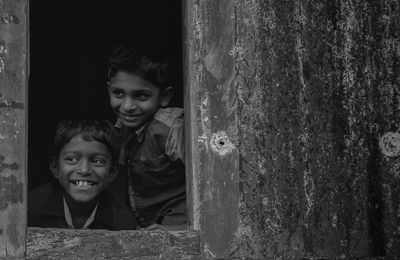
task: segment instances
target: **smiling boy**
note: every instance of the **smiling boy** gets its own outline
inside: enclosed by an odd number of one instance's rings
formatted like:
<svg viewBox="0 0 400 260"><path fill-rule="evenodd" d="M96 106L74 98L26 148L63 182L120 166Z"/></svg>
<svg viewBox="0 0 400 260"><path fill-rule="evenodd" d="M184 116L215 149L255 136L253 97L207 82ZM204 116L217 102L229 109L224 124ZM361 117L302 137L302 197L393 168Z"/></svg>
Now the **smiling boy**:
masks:
<svg viewBox="0 0 400 260"><path fill-rule="evenodd" d="M110 60L110 65L108 73L108 88L110 99L110 104L117 117L116 126L119 130L121 144L122 148L119 162L124 172L119 177L125 177L127 181L119 181L119 186L115 185L114 190L128 191L128 195L122 194L123 199L129 197L129 203L136 216L139 228L186 229L186 189L184 159L183 108L167 107L174 91L165 60L153 54L138 53L127 47L123 47L116 50Z"/></svg>
<svg viewBox="0 0 400 260"><path fill-rule="evenodd" d="M113 199L105 190L109 183L115 178L117 173L116 166L118 150L117 134L111 124L99 118L79 117L63 120L57 127L54 139L54 154L50 159L50 168L57 182L43 185L29 193L28 200L28 226L79 229L107 229L111 230L136 229L136 219L130 210Z"/></svg>

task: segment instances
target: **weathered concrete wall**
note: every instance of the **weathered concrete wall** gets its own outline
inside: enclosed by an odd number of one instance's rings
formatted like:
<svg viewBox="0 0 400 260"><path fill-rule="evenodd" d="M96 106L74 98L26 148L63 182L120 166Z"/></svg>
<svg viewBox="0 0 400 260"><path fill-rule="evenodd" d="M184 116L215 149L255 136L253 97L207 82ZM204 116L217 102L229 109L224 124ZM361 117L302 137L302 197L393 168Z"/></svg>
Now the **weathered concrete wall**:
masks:
<svg viewBox="0 0 400 260"><path fill-rule="evenodd" d="M233 25L234 19L232 15L234 6L232 1L187 1L184 9L187 38L184 43L186 50L186 85L190 87L185 95L185 107L191 114L185 114L185 120L190 123L187 136L191 147L187 154L191 154L191 161L187 162L189 173L188 183L192 185L188 189L193 197L191 208L193 216L192 221L192 227L200 231L202 239L203 255L208 258L225 257L238 248L237 241L237 228L239 221L238 205L239 197L239 155L237 147L237 138L238 130L236 108L237 106L234 81L234 61L230 52L233 45L232 39L235 32ZM193 179L189 178L193 172Z"/></svg>
<svg viewBox="0 0 400 260"><path fill-rule="evenodd" d="M244 256L257 259L344 258L385 255L390 259L398 259L400 255L400 210L399 206L400 186L400 75L400 13L399 0L370 1L254 0L211 1L190 1L188 25L189 78L192 112L191 119L196 125L197 132L192 133L192 150L198 149L198 158L194 158L194 190L201 190L197 202L199 218L193 223L202 230L203 248L206 258ZM227 140L214 146L214 137L222 133ZM232 210L238 202L240 211ZM239 195L235 185L239 185Z"/></svg>
<svg viewBox="0 0 400 260"><path fill-rule="evenodd" d="M389 156L384 154L378 145L381 136L390 130L398 133L400 125L400 38L400 16L399 1L289 1L237 1L237 18L236 27L240 28L236 41L236 66L238 70L238 105L241 178L240 224L241 240L245 252L257 258L286 259L297 257L341 257L345 258L388 254L390 260L400 258L399 183L399 152ZM398 138L395 145L399 150Z"/></svg>
<svg viewBox="0 0 400 260"><path fill-rule="evenodd" d="M23 256L25 249L25 242L26 218L25 214L26 202L26 187L24 184L26 181L26 137L25 133L26 121L26 83L27 65L26 61L27 43L26 44L27 37L26 14L25 9L27 5L27 1L8 0L0 0L0 257L15 256Z"/></svg>
<svg viewBox="0 0 400 260"><path fill-rule="evenodd" d="M174 232L156 231L152 232L148 231L121 231L89 230L46 229L34 228L29 228L27 235L27 250L25 259L34 260L34 259L41 260L77 259L116 260L128 259L133 260L174 260L178 259L193 260L200 260L199 235L195 232L173 231Z"/></svg>

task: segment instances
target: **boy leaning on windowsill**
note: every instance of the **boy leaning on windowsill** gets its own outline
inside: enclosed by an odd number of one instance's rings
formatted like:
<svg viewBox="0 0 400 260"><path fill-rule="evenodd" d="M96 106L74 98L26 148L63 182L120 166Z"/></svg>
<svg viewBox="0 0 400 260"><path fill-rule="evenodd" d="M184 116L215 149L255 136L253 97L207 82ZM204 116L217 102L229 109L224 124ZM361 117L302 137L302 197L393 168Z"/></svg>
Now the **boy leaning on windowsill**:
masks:
<svg viewBox="0 0 400 260"><path fill-rule="evenodd" d="M167 63L153 54L137 53L128 47L121 47L115 51L109 61L108 86L111 107L117 116L117 121L115 125L119 130L120 140L122 148L119 162L122 166L122 173L118 178L123 178L113 184L113 191L123 191L122 197L135 213L139 227L147 229L177 230L186 228L187 220L186 207L186 190L184 158L183 108L167 107L174 91L169 76Z"/></svg>
<svg viewBox="0 0 400 260"><path fill-rule="evenodd" d="M136 228L136 220L130 209L119 203L104 190L116 176L117 172L116 168L118 155L118 136L113 126L108 122L99 118L89 117L76 117L61 121L57 127L54 138L54 153L50 160L50 168L57 181L45 184L29 192L28 199L28 226L54 228L124 230Z"/></svg>

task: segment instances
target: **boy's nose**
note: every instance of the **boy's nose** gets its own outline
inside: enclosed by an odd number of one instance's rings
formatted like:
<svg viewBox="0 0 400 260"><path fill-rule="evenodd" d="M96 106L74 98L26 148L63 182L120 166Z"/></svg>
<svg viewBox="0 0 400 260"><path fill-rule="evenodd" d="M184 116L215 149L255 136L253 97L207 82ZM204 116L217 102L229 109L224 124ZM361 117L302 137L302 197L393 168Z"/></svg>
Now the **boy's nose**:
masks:
<svg viewBox="0 0 400 260"><path fill-rule="evenodd" d="M89 162L85 160L81 161L81 162L79 166L78 173L82 175L89 175L90 173L90 162Z"/></svg>
<svg viewBox="0 0 400 260"><path fill-rule="evenodd" d="M123 101L122 105L121 105L123 109L123 110L127 111L132 110L136 108L136 105L133 99L129 98L125 98Z"/></svg>

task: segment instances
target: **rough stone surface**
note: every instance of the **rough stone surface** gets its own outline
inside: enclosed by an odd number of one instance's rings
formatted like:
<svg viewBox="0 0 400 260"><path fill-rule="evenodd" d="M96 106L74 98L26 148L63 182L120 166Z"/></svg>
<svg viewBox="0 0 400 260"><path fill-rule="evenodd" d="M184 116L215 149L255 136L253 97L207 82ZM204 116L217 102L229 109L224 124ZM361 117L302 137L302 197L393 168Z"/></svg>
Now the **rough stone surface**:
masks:
<svg viewBox="0 0 400 260"><path fill-rule="evenodd" d="M26 79L27 71L27 34L26 13L27 1L21 1L5 0L0 2L0 257L22 257L25 251L26 207L26 187L24 183L26 182L26 134L25 128L26 124L26 110L27 77Z"/></svg>
<svg viewBox="0 0 400 260"><path fill-rule="evenodd" d="M113 232L102 230L70 230L29 228L27 235L27 250L26 259L52 259L56 260L61 259L139 259L147 260L158 259L180 259L193 260L200 259L200 240L197 232L175 232L123 231Z"/></svg>
<svg viewBox="0 0 400 260"><path fill-rule="evenodd" d="M202 252L204 257L210 259L222 257L230 257L238 248L238 237L237 228L239 221L238 206L239 196L239 160L238 145L237 104L236 87L234 83L235 74L234 65L234 57L230 51L233 47L233 39L235 34L234 21L234 5L232 1L224 0L220 1L188 1L185 11L187 20L185 21L187 33L186 49L188 66L186 71L187 83L190 87L185 98L189 99L186 108L190 115L185 114L185 120L191 123L192 130L190 135L193 178L193 198L194 216L193 229L199 229L202 240Z"/></svg>
<svg viewBox="0 0 400 260"><path fill-rule="evenodd" d="M390 131L398 133L400 126L400 63L400 10L398 1L289 1L235 1L237 16L235 25L238 30L235 41L237 78L240 167L240 223L239 227L242 255L271 259L296 259L300 257L345 258L385 255L389 259L400 259L399 184L399 153L387 157L379 147L380 138ZM397 142L392 140L392 151L396 151Z"/></svg>
<svg viewBox="0 0 400 260"><path fill-rule="evenodd" d="M258 259L343 259L384 256L388 259L398 259L400 254L399 186L400 156L400 59L400 18L399 1L393 0L376 1L250 0L230 1L191 1L193 11L189 11L189 78L193 111L191 121L196 120L199 152L195 169L195 176L201 184L194 190L199 192L200 230L214 229L202 233L204 256L208 258L244 257ZM226 156L215 137L220 133L226 133L231 158ZM226 212L234 216L236 197L239 205L239 221L226 226ZM214 194L231 194L230 201L225 198ZM239 193L234 189L239 176ZM215 240L221 232L225 239Z"/></svg>

